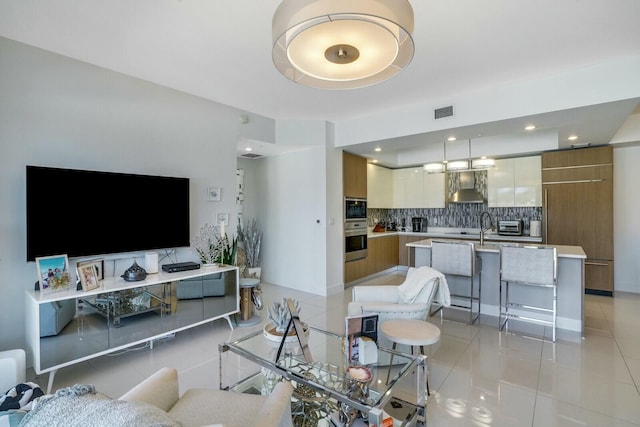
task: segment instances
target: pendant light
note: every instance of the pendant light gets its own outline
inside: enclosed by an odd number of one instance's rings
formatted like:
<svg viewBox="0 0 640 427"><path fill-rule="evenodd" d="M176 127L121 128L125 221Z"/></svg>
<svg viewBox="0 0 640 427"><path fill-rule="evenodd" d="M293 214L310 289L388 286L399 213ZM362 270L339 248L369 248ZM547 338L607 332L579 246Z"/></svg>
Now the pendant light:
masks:
<svg viewBox="0 0 640 427"><path fill-rule="evenodd" d="M407 67L413 58L414 46L412 35L414 24L413 10L408 0L283 0L274 13L272 22L273 62L278 71L293 82L306 86L323 89L349 89L370 86L391 78Z"/></svg>

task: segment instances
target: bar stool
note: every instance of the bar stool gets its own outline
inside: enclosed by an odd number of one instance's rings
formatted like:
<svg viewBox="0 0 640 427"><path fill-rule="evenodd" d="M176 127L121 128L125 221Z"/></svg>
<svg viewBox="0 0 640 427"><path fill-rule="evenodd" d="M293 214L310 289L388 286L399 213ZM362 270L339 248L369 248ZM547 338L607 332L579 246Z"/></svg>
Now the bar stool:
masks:
<svg viewBox="0 0 640 427"><path fill-rule="evenodd" d="M478 319L480 314L481 294L481 273L482 265L481 260L476 254L474 242L461 242L432 240L431 249L431 267L441 272L446 276L460 277L468 279L469 285L469 294L451 294L452 300L451 306L454 307L469 310L469 324L473 324ZM430 312L430 316L440 310L444 307L440 305L436 310ZM461 300L468 301L468 304L457 302ZM477 296L474 288L477 280ZM474 311L474 305L477 305L477 311Z"/></svg>
<svg viewBox="0 0 640 427"><path fill-rule="evenodd" d="M557 272L557 255L556 248L550 247L502 245L500 251L500 262L499 319L499 330L508 329L508 319L514 319L552 326L552 341L556 342ZM526 288L547 288L551 290L552 296L550 304L551 308L535 305L529 301L534 300L530 295L526 295L527 303L511 301L510 288L517 285ZM538 317L529 317L525 313L536 313L548 316L546 318ZM547 320L550 313L552 320ZM505 296L503 300L503 286ZM515 312L509 309L514 308Z"/></svg>
<svg viewBox="0 0 640 427"><path fill-rule="evenodd" d="M380 332L392 342L392 350L396 349L397 344L401 344L410 346L412 356L414 353L414 348L419 346L421 355L425 355L424 347L437 343L440 339L440 329L436 326L426 321L414 319L392 319L383 322L380 326ZM386 382L388 385L390 375L391 367L393 363L393 353L391 356ZM430 395L428 376L428 363L427 366L427 394Z"/></svg>

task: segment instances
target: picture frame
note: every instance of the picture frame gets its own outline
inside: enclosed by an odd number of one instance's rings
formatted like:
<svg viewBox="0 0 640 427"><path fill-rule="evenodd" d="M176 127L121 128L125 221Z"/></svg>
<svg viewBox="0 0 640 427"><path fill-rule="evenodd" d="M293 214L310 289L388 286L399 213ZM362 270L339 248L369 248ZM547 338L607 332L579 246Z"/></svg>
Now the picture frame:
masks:
<svg viewBox="0 0 640 427"><path fill-rule="evenodd" d="M57 255L44 257L39 257L35 258L37 270L39 286L40 291L44 293L60 290L66 290L71 283L71 279L69 269L69 262L66 254Z"/></svg>
<svg viewBox="0 0 640 427"><path fill-rule="evenodd" d="M98 275L95 264L89 263L78 267L78 272L83 291L89 291L100 287Z"/></svg>
<svg viewBox="0 0 640 427"><path fill-rule="evenodd" d="M220 201L221 199L221 188L219 187L208 187L207 192L207 196L209 201Z"/></svg>
<svg viewBox="0 0 640 427"><path fill-rule="evenodd" d="M96 275L98 280L104 280L105 276L104 271L105 260L100 258L101 259L95 259L78 262L76 266L78 268L88 265L94 265L96 270ZM79 272L77 277L80 278Z"/></svg>

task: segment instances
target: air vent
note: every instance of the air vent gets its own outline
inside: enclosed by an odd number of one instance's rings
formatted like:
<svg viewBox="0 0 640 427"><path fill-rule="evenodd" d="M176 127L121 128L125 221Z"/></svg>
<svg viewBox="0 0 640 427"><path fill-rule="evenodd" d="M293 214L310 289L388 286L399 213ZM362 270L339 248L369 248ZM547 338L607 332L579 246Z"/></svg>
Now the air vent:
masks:
<svg viewBox="0 0 640 427"><path fill-rule="evenodd" d="M247 154L243 154L239 157L241 157L249 159L254 159L259 158L264 156L260 154L249 153L245 153Z"/></svg>
<svg viewBox="0 0 640 427"><path fill-rule="evenodd" d="M436 120L439 119L453 116L453 106L446 106L448 107L444 107L437 109L434 110L434 117Z"/></svg>

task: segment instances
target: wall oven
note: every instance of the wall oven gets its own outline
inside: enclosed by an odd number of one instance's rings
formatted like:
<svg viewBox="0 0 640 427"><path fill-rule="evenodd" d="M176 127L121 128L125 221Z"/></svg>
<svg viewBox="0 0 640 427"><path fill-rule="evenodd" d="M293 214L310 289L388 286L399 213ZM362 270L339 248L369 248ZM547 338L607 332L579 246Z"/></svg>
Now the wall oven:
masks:
<svg viewBox="0 0 640 427"><path fill-rule="evenodd" d="M353 198L345 197L345 221L349 222L353 221L366 222L367 216L367 203L366 199L357 198Z"/></svg>
<svg viewBox="0 0 640 427"><path fill-rule="evenodd" d="M352 261L365 258L367 257L367 226L366 221L346 221L344 230L345 238L345 261Z"/></svg>

